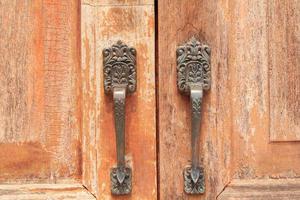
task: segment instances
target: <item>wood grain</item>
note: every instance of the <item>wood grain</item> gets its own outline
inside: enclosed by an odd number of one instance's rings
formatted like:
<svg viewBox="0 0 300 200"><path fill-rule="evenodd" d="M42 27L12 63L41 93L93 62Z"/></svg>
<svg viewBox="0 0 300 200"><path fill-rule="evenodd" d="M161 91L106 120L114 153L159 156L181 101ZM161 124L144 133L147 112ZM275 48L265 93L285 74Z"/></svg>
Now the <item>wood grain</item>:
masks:
<svg viewBox="0 0 300 200"><path fill-rule="evenodd" d="M85 0L82 2L84 5L97 6L138 6L149 5L153 5L154 0Z"/></svg>
<svg viewBox="0 0 300 200"><path fill-rule="evenodd" d="M295 0L283 1L276 0L278 1L269 1L269 16L268 20L269 28L269 57L270 79L270 137L271 141L300 141L300 62L300 2Z"/></svg>
<svg viewBox="0 0 300 200"><path fill-rule="evenodd" d="M230 149L231 145L230 136L231 132L231 115L229 107L230 103L229 80L228 82L229 70L227 62L228 36L228 17L229 8L226 1L172 0L167 0L163 1L158 1L158 59L159 99L159 110L158 114L159 122L159 179L160 199L215 199L217 195L221 192L225 184L229 181L231 153ZM202 119L202 127L200 139L201 159L205 169L206 191L205 195L186 195L183 191L183 170L186 165L190 164L191 158L191 125L189 98L180 94L177 89L176 80L176 48L191 38L192 36L196 36L200 41L209 45L212 50L211 64L212 72L212 89L204 95Z"/></svg>
<svg viewBox="0 0 300 200"><path fill-rule="evenodd" d="M232 162L232 174L235 179L258 178L297 178L300 174L300 160L295 158L300 158L300 144L295 142L270 143L270 109L272 109L270 102L270 92L269 88L273 87L269 81L269 70L268 61L270 53L269 48L270 41L268 32L273 28L268 29L269 21L268 6L271 1L266 0L248 1L242 2L237 0L230 3L230 27L228 53L228 63L230 67L231 93L232 104L231 102L233 127L232 128L232 154L233 158ZM279 7L277 12L281 12ZM295 29L291 25L290 29ZM284 5L283 1L279 2Z"/></svg>
<svg viewBox="0 0 300 200"><path fill-rule="evenodd" d="M277 126L281 126L280 117L275 115L273 111L281 107L281 103L275 106L275 100L271 105L270 100L271 90L283 91L287 88L274 89L275 81L289 77L292 88L287 90L295 92L286 99L281 99L282 104L290 104L289 111L294 114L282 117L293 121L289 125L285 124L282 127L292 134L297 126L298 100L298 75L297 53L299 49L297 37L297 9L299 4L294 1L278 2L272 2L267 0L247 1L232 0L228 1L166 1L158 1L158 38L159 112L159 132L160 198L165 199L215 199L232 178L240 179L257 178L298 178L300 171L299 154L300 147L298 143L287 142L283 143L270 143L270 117ZM204 96L203 117L201 135L201 156L206 173L206 195L194 197L185 195L183 189L182 169L190 161L190 122L189 99L179 94L176 87L176 47L189 39L192 35L196 35L201 41L208 43L212 50L212 89ZM283 72L282 64L275 63L269 66L269 57L281 52L281 46L286 46L286 41L277 37L281 34L273 29L282 23L272 15L277 12L280 17L287 15L282 7L288 7L290 23L285 25L290 35L289 45L293 52L287 58L295 65L290 65L288 72L282 75L269 73L275 67ZM277 135L282 133L272 128L273 134ZM274 38L279 43L270 44ZM279 56L276 61L284 58ZM269 75L274 77L269 79ZM273 21L272 25L268 24Z"/></svg>
<svg viewBox="0 0 300 200"><path fill-rule="evenodd" d="M126 159L127 165L131 166L133 171L132 194L123 198L126 199L156 199L157 194L156 177L156 136L155 107L155 75L154 52L154 7L153 2L149 5L140 4L140 1L129 1L136 4L131 6L115 5L116 1L107 1L111 5L98 5L99 1L82 1L81 7L82 17L81 25L82 57L83 103L83 184L100 199L114 199L118 197L112 196L110 190L110 168L116 165L116 157L115 134L114 126L112 96L104 94L103 81L103 68L102 49L110 46L120 40L131 46L135 47L137 52L137 91L126 98ZM125 5L127 1L122 1Z"/></svg>
<svg viewBox="0 0 300 200"><path fill-rule="evenodd" d="M80 111L80 84L79 61L80 57L78 32L79 18L77 1L40 0L30 1L5 0L0 2L0 93L0 109L1 113L0 120L0 182L55 182L59 179L79 179L81 174Z"/></svg>
<svg viewBox="0 0 300 200"><path fill-rule="evenodd" d="M287 179L277 180L271 179L263 180L265 179L256 180L233 180L224 191L218 198L218 200L267 200L265 199L272 200L296 200L300 199L300 179Z"/></svg>
<svg viewBox="0 0 300 200"><path fill-rule="evenodd" d="M43 199L68 200L96 200L96 198L87 191L82 185L78 184L21 184L19 185L0 185L0 200L39 200Z"/></svg>

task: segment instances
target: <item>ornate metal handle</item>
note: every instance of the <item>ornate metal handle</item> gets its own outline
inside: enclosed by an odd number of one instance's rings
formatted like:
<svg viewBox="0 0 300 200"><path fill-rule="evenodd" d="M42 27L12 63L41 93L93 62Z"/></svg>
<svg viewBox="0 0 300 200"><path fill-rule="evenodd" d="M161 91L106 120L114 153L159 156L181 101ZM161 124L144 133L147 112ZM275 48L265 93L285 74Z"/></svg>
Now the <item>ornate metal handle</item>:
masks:
<svg viewBox="0 0 300 200"><path fill-rule="evenodd" d="M203 90L207 90L210 89L211 78L210 59L210 48L206 45L202 44L193 37L192 37L189 42L177 48L177 84L179 91L186 95L190 95L191 103L191 110L192 118L191 123L192 164L184 170L184 189L186 193L191 194L199 194L204 193L205 189L204 176L204 171L199 162L199 144L201 113L201 107L203 94Z"/></svg>
<svg viewBox="0 0 300 200"><path fill-rule="evenodd" d="M110 47L103 50L104 78L104 88L106 93L113 93L114 109L114 116L116 136L117 165L117 167L111 169L110 175L111 181L111 190L112 194L120 195L127 194L131 193L131 173L132 175L131 168L125 166L125 103L126 93L133 93L136 89L136 50L129 47L120 41Z"/></svg>

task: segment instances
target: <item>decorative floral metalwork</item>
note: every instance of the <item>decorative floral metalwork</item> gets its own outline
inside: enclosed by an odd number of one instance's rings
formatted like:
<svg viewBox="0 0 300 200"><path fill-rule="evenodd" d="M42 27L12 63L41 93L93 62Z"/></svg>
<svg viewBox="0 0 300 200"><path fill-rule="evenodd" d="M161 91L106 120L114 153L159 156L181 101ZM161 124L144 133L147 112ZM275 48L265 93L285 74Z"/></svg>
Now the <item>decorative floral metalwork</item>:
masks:
<svg viewBox="0 0 300 200"><path fill-rule="evenodd" d="M136 89L136 50L133 48L128 46L120 41L110 47L103 50L104 78L104 89L106 93L113 93L114 107L114 116L116 136L117 167L112 169L110 174L111 182L111 190L112 194L118 195L129 194L131 191L131 168L126 167L125 160L125 103L126 93L133 93Z"/></svg>
<svg viewBox="0 0 300 200"><path fill-rule="evenodd" d="M133 48L128 46L121 41L119 41L110 48L106 48L103 50L104 66L104 87L106 93L112 92L112 88L122 85L127 87L127 92L131 93L136 90L136 67L135 69L136 61L136 50Z"/></svg>
<svg viewBox="0 0 300 200"><path fill-rule="evenodd" d="M192 101L192 114L196 116L198 116L198 119L201 115L201 110L202 98L193 98Z"/></svg>
<svg viewBox="0 0 300 200"><path fill-rule="evenodd" d="M111 174L110 179L111 177L111 193L117 195L122 195L129 194L131 191L131 169L129 168L123 168L117 167L111 169Z"/></svg>
<svg viewBox="0 0 300 200"><path fill-rule="evenodd" d="M177 48L177 84L179 91L186 95L190 95L191 104L191 134L192 142L191 146L192 158L192 167L189 167L184 170L184 189L186 193L191 194L199 194L204 193L205 189L204 175L203 168L199 164L199 145L201 118L201 107L203 95L203 90L207 90L210 89L211 81L211 77L210 56L211 52L210 48L206 45L202 44L193 37L187 43Z"/></svg>
<svg viewBox="0 0 300 200"><path fill-rule="evenodd" d="M193 171L191 167L187 167L184 171L184 189L186 193L191 194L200 194L204 193L205 189L205 186L204 181L205 183L204 176L204 172L202 167L198 167L195 169ZM193 173L195 174L197 175L193 175Z"/></svg>
<svg viewBox="0 0 300 200"><path fill-rule="evenodd" d="M179 91L184 93L189 94L190 90L190 84L202 84L203 90L209 90L211 82L211 77L210 56L211 52L210 48L206 45L202 44L193 37L185 45L177 47L177 83Z"/></svg>
<svg viewBox="0 0 300 200"><path fill-rule="evenodd" d="M125 118L125 99L119 98L115 98L114 101L114 105L115 111L114 109L115 115L114 113L115 119L115 121L119 122L124 120ZM119 124L121 123L116 123Z"/></svg>

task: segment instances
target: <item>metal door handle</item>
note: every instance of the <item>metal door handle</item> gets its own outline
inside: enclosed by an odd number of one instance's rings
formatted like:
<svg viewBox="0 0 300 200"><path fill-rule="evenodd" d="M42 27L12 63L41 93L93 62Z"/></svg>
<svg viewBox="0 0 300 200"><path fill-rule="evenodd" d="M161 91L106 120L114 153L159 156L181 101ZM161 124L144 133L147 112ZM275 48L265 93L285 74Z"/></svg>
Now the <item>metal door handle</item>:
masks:
<svg viewBox="0 0 300 200"><path fill-rule="evenodd" d="M185 168L184 173L184 189L186 193L191 194L199 194L204 193L205 189L204 176L204 171L199 162L199 139L200 131L201 111L201 107L203 94L203 90L207 90L210 89L211 80L210 57L210 48L206 45L202 44L193 37L192 37L189 42L177 48L177 85L180 92L187 95L190 95L191 115L191 130L192 158L192 162L191 166Z"/></svg>
<svg viewBox="0 0 300 200"><path fill-rule="evenodd" d="M126 93L131 93L135 92L136 88L136 50L128 46L120 41L110 47L103 50L103 54L104 76L104 88L106 93L113 93L114 109L114 119L116 135L117 167L111 169L110 175L111 181L111 190L112 194L120 195L127 194L131 193L131 177L132 172L130 167L126 167L125 162L125 105Z"/></svg>

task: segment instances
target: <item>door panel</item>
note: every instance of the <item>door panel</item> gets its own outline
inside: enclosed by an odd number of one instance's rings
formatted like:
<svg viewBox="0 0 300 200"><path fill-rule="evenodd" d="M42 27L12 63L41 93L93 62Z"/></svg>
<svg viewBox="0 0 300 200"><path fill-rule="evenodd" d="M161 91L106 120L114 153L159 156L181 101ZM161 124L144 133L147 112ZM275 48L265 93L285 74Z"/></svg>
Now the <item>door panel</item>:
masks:
<svg viewBox="0 0 300 200"><path fill-rule="evenodd" d="M270 83L270 135L271 141L300 141L300 80L300 5L299 1L278 1L269 1L268 16L268 23L270 27L268 31L269 53Z"/></svg>
<svg viewBox="0 0 300 200"><path fill-rule="evenodd" d="M229 177L230 157L230 149L231 145L230 136L231 132L230 105L230 94L227 88L230 88L228 77L229 72L227 56L228 40L228 5L224 2L219 1L177 0L167 0L158 2L158 65L159 90L158 97L159 109L158 113L159 125L159 181L160 199L215 199L217 195L223 188L227 182ZM212 85L210 90L204 94L202 109L202 115L200 141L200 150L201 154L200 159L204 167L206 183L206 193L203 195L185 195L183 188L183 170L186 165L190 164L191 158L191 129L190 104L189 97L181 95L177 89L176 80L176 48L189 40L194 35L201 41L207 44L211 47L211 61Z"/></svg>
<svg viewBox="0 0 300 200"><path fill-rule="evenodd" d="M299 159L294 159L299 157L300 143L294 142L270 143L270 131L277 131L273 128L270 130L270 122L274 124L274 117L269 109L278 109L269 101L274 102L270 96L271 90L275 91L275 79L271 78L272 82L269 83L269 67L274 67L274 65L268 66L269 55L273 56L275 50L280 54L281 48L274 49L271 43L276 42L272 35L272 40L268 38L273 30L273 25L268 24L269 20L268 7L274 12L271 8L270 1L264 1L251 1L244 3L236 1L231 9L232 15L230 36L231 40L228 53L231 70L232 91L233 129L232 140L234 145L232 150L234 168L233 173L233 177L238 179L251 178L294 178L299 177L300 164ZM295 70L288 73L296 75L299 71ZM294 101L293 104L297 104L298 100L291 98L290 101ZM285 129L289 133L296 129ZM278 124L286 127L293 125ZM287 56L287 64L291 61ZM291 24L288 29L294 29ZM282 74L281 79L287 74ZM282 42L282 47L286 44ZM286 101L282 97L281 101Z"/></svg>
<svg viewBox="0 0 300 200"><path fill-rule="evenodd" d="M80 71L79 64L78 23L79 17L77 1L29 1L5 0L0 2L0 80L1 84L0 91L0 109L1 113L0 120L0 184L6 183L47 182L72 182L79 179L81 174L80 155L80 133L80 108L78 103L79 95L78 90L80 83L78 77Z"/></svg>
<svg viewBox="0 0 300 200"><path fill-rule="evenodd" d="M166 199L172 197L172 199L216 199L225 187L225 193L232 189L238 181L261 178L264 182L261 188L267 190L269 178L276 178L281 179L276 183L279 188L284 182L282 178L296 179L299 175L300 165L298 161L300 144L287 141L296 141L299 121L297 117L299 101L298 94L299 65L297 57L299 36L297 27L299 23L298 12L299 3L294 1L232 1L158 1L158 35L159 113L159 133L160 199ZM182 171L184 167L190 161L190 120L189 99L179 94L176 84L176 47L184 43L193 35L211 47L212 89L204 95L202 126L200 142L201 148L201 157L205 169L206 187L206 193L201 196L184 195ZM270 143L270 134L272 140L286 142L276 143ZM249 181L248 187L249 191L254 190ZM245 190L240 190L241 196Z"/></svg>
<svg viewBox="0 0 300 200"><path fill-rule="evenodd" d="M234 1L230 5L230 42L228 48L228 61L230 68L232 123L232 166L231 171L232 181L225 190L224 194L236 194L242 195L247 191L252 191L256 188L251 183L257 179L261 179L261 185L256 187L257 191L263 190L272 192L270 179L278 179L276 189L289 184L285 178L297 180L300 171L299 154L300 146L299 142L287 142L293 140L297 140L295 132L298 122L296 114L299 101L298 97L297 85L299 74L299 64L296 64L296 58L292 52L285 59L285 65L280 64L282 54L286 55L284 49L288 41L290 47L295 49L296 54L299 37L296 33L296 24L295 12L291 11L300 5L294 1L266 1L248 1L244 2ZM292 22L287 24L283 23L280 29L277 23L281 23L281 13L286 16L285 9L287 5L290 10L288 17ZM294 189L284 191L292 199L297 199L297 195L293 196ZM292 88L284 88L281 82L287 78ZM219 199L242 199L237 196L235 198L221 194ZM261 194L260 198L274 199L266 192ZM292 34L294 39L290 40L288 34L283 41L282 34L287 33ZM279 143L270 142L270 134L271 140L283 141ZM300 185L296 183L293 187L300 189ZM244 180L241 186L235 187L235 184L239 185ZM230 192L234 187L235 191ZM292 114L287 115L287 111ZM251 198L255 200L255 195ZM293 95L289 92L293 91Z"/></svg>
<svg viewBox="0 0 300 200"><path fill-rule="evenodd" d="M151 199L299 199L300 183L300 146L299 142L300 122L300 70L299 66L300 50L299 17L300 2L293 0L244 0L205 1L201 0L157 0L157 14L155 10L154 0L84 0L80 1L38 0L2 0L0 4L0 120L0 199ZM191 163L191 114L189 97L179 94L176 81L176 48L186 42L193 36L211 48L211 69L212 83L210 91L204 91L200 140L200 160L205 172L206 192L202 195L187 195L184 191L183 169ZM119 39L137 51L137 91L126 97L125 131L126 145L126 165L132 167L132 194L119 197L111 194L110 170L117 163L112 95L104 94L103 58L101 50L115 44Z"/></svg>
<svg viewBox="0 0 300 200"><path fill-rule="evenodd" d="M88 188L100 199L108 199L117 197L111 195L110 186L110 169L116 165L116 150L112 95L104 95L103 76L103 63L102 50L121 40L129 46L136 48L137 56L137 87L136 92L126 97L126 128L125 132L126 144L126 159L127 165L132 167L132 195L123 198L142 199L156 199L157 194L156 177L156 109L155 95L154 30L154 2L150 0L146 1L128 1L120 3L120 1L82 1L81 8L82 17L81 24L82 35L81 39L82 45L82 52L83 114L83 179L84 185Z"/></svg>

